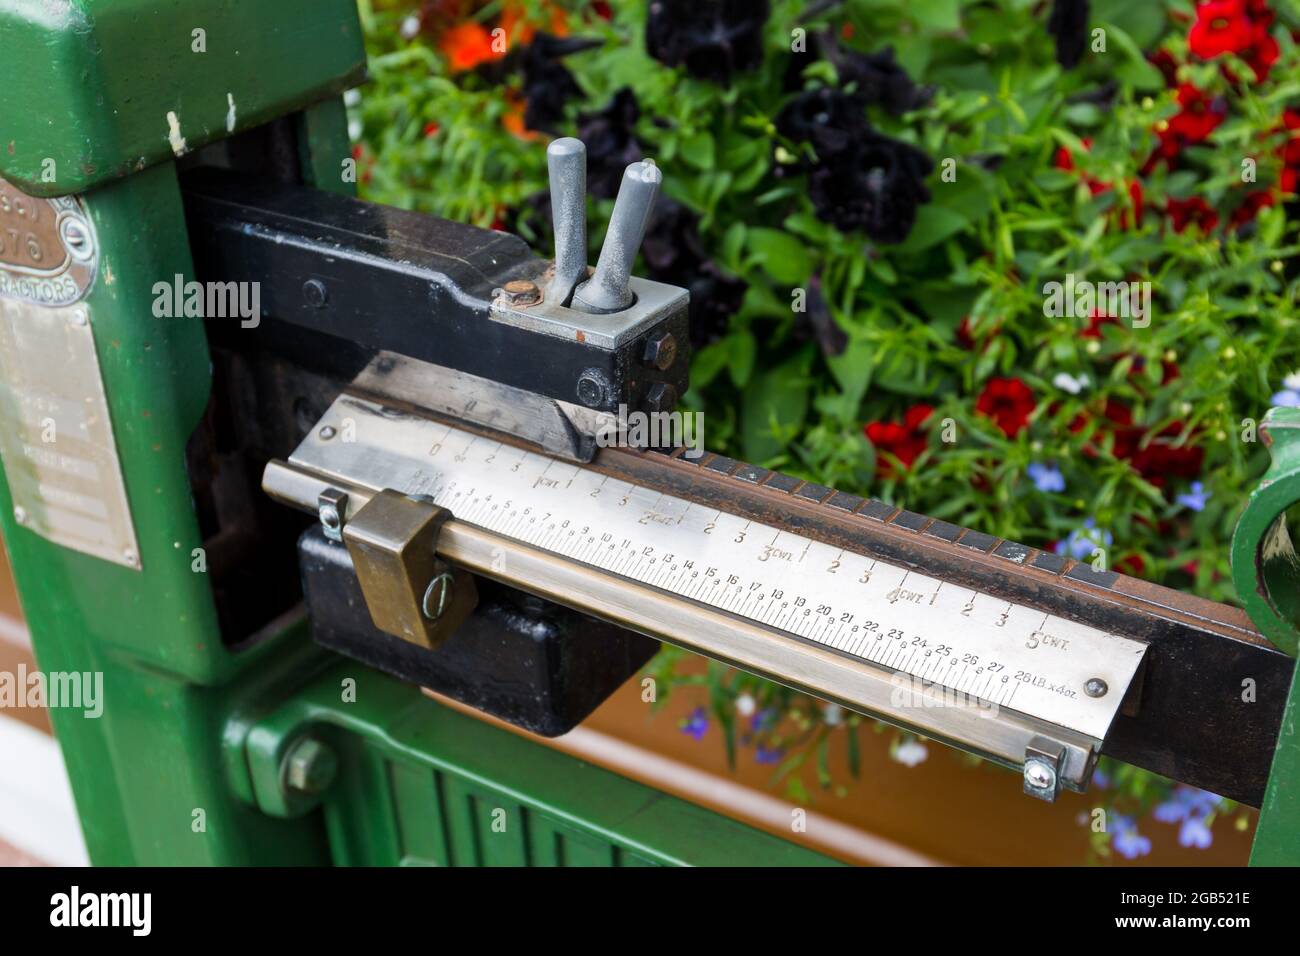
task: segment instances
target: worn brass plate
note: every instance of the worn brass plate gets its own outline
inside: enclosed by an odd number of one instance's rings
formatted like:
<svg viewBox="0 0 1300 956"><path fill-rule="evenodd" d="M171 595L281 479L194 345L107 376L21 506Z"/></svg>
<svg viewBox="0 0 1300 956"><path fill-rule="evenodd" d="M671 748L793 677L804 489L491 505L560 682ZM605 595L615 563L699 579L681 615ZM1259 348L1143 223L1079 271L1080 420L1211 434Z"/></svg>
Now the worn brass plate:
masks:
<svg viewBox="0 0 1300 956"><path fill-rule="evenodd" d="M125 566L141 569L140 556L99 368L88 306L46 308L0 296L0 449L18 523L53 542Z"/></svg>
<svg viewBox="0 0 1300 956"><path fill-rule="evenodd" d="M93 283L97 268L98 252L92 228L79 202L74 198L40 199L28 196L0 178L0 297L9 297L40 305L59 306L71 304L83 298Z"/></svg>

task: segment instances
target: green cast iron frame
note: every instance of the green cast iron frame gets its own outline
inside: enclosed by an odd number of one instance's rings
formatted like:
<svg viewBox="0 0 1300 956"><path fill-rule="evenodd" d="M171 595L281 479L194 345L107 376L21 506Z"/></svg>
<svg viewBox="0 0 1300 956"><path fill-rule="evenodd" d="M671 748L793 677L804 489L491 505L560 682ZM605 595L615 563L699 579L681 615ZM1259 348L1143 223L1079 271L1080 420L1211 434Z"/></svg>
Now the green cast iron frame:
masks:
<svg viewBox="0 0 1300 956"><path fill-rule="evenodd" d="M831 865L829 858L428 702L417 690L316 649L298 623L240 652L223 645L208 581L191 568L191 550L202 546L185 463L185 447L206 406L212 382L208 350L200 320L152 318L152 287L159 277L193 276L175 161L177 154L280 117L294 115L306 178L320 188L349 191L339 172L351 154L340 93L365 78L365 56L353 0L0 0L0 31L12 69L0 93L0 175L33 196L78 195L94 225L101 254L99 277L86 300L143 567L130 570L54 544L15 522L9 483L0 475L0 522L40 666L47 671L98 671L104 674L105 706L98 720L71 710L52 710L92 860L98 864L512 864L525 865ZM1239 587L1259 627L1294 654L1294 618L1273 608L1254 555L1281 507L1300 497L1300 466L1286 441L1277 441L1271 478L1252 499L1234 542ZM1292 689L1253 855L1257 864L1300 863L1300 683ZM317 755L314 783L291 780L290 765L310 751Z"/></svg>

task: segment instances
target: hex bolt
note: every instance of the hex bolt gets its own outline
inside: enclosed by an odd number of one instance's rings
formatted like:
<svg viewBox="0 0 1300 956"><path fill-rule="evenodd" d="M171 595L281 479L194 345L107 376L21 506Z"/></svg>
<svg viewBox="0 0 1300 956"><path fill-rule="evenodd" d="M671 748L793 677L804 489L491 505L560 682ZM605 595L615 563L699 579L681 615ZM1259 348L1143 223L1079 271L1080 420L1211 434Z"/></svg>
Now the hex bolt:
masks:
<svg viewBox="0 0 1300 956"><path fill-rule="evenodd" d="M291 791L305 795L315 795L323 792L333 781L338 771L338 761L334 752L317 738L308 735L294 743L285 757L285 785Z"/></svg>
<svg viewBox="0 0 1300 956"><path fill-rule="evenodd" d="M1088 680L1085 684L1085 692L1089 697L1096 698L1104 697L1108 690L1108 684L1101 678L1094 677Z"/></svg>
<svg viewBox="0 0 1300 956"><path fill-rule="evenodd" d="M567 303L575 285L587 275L586 199L586 146L577 138L565 137L554 141L548 146L547 153L555 248L555 274L551 291L553 301L560 305Z"/></svg>
<svg viewBox="0 0 1300 956"><path fill-rule="evenodd" d="M634 303L635 297L629 286L632 268L647 227L662 180L662 173L650 160L630 164L625 171L595 271L590 279L578 286L573 295L572 308L594 314L605 314L623 311Z"/></svg>
<svg viewBox="0 0 1300 956"><path fill-rule="evenodd" d="M1024 779L1027 785L1036 790L1055 790L1057 775L1055 770L1042 760L1030 759L1024 764Z"/></svg>
<svg viewBox="0 0 1300 956"><path fill-rule="evenodd" d="M644 405L646 410L652 413L671 412L677 403L677 392L674 386L663 382L654 384L648 389Z"/></svg>
<svg viewBox="0 0 1300 956"><path fill-rule="evenodd" d="M308 306L317 309L323 308L328 301L328 289L321 280L313 278L306 281L303 286L303 297Z"/></svg>
<svg viewBox="0 0 1300 956"><path fill-rule="evenodd" d="M606 404L609 387L604 375L596 369L589 369L581 374L577 382L576 390L579 401L586 406L596 408Z"/></svg>
<svg viewBox="0 0 1300 956"><path fill-rule="evenodd" d="M648 365L661 371L666 371L674 364L677 354L677 342L672 333L666 332L647 339L643 359Z"/></svg>
<svg viewBox="0 0 1300 956"><path fill-rule="evenodd" d="M542 292L534 282L527 280L511 280L500 290L500 294L511 307L524 307L537 304L542 300Z"/></svg>

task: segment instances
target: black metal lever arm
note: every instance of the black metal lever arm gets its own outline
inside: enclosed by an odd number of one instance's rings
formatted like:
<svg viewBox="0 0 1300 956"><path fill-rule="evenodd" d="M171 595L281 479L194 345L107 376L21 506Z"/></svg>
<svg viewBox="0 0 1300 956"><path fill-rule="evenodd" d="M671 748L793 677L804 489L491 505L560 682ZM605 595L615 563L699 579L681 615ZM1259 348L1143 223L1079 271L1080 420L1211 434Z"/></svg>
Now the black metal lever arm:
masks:
<svg viewBox="0 0 1300 956"><path fill-rule="evenodd" d="M685 308L647 317L627 335L584 334L582 324L601 320L573 313L575 323L518 321L518 314L533 304L513 304L515 316L503 315L497 293L513 280L532 282L542 291L549 262L535 257L519 237L297 186L291 186L206 168L187 174L184 186L187 219L197 272L201 282L259 282L262 313L271 324L286 324L339 338L371 354L385 350L553 398L606 411L641 407L654 384L667 383L679 394L686 389L686 360L664 370L644 360L647 340L670 325L684 336ZM578 389L578 381L594 371L604 390Z"/></svg>

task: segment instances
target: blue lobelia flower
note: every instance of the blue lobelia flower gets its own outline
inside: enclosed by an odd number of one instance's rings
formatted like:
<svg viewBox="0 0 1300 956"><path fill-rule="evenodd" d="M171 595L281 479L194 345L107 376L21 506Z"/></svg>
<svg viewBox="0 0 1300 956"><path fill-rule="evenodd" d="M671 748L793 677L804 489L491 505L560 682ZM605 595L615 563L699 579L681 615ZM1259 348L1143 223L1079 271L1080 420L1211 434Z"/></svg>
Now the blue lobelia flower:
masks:
<svg viewBox="0 0 1300 956"><path fill-rule="evenodd" d="M1090 559L1094 550L1100 546L1109 547L1113 542L1113 535L1108 531L1101 531L1096 528L1094 519L1088 518L1081 528L1074 529L1064 541L1058 542L1055 549L1057 554L1066 554L1078 561L1085 561Z"/></svg>
<svg viewBox="0 0 1300 956"><path fill-rule="evenodd" d="M1149 854L1151 849L1151 840L1137 832L1135 821L1131 817L1115 816L1111 833L1111 845L1118 854L1129 860Z"/></svg>
<svg viewBox="0 0 1300 956"><path fill-rule="evenodd" d="M1190 491L1176 496L1177 503L1197 512L1203 511L1210 496L1209 492L1205 491L1203 483L1197 480L1190 487Z"/></svg>
<svg viewBox="0 0 1300 956"><path fill-rule="evenodd" d="M1063 492L1067 488L1063 475L1055 466L1034 462L1028 465L1027 473L1037 489L1042 492Z"/></svg>
<svg viewBox="0 0 1300 956"><path fill-rule="evenodd" d="M1271 404L1275 406L1292 407L1300 407L1300 390L1290 388L1286 388L1274 394L1271 398Z"/></svg>
<svg viewBox="0 0 1300 956"><path fill-rule="evenodd" d="M755 761L760 764L774 764L779 762L783 756L783 752L782 748L768 747L761 744L756 747L755 756Z"/></svg>
<svg viewBox="0 0 1300 956"><path fill-rule="evenodd" d="M1213 835L1204 818L1197 818L1185 819L1180 827L1179 838L1180 845L1191 848L1204 849L1208 848L1213 843Z"/></svg>
<svg viewBox="0 0 1300 956"><path fill-rule="evenodd" d="M700 740L708 730L710 723L704 707L697 707L688 717L683 719L679 725L682 731L696 741Z"/></svg>
<svg viewBox="0 0 1300 956"><path fill-rule="evenodd" d="M1169 799L1156 806L1152 814L1153 818L1160 822L1169 823L1176 823L1195 818L1204 818L1222 802L1222 797L1204 790L1184 785L1179 785Z"/></svg>

